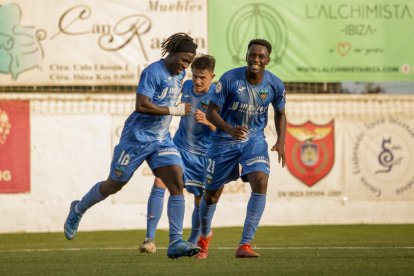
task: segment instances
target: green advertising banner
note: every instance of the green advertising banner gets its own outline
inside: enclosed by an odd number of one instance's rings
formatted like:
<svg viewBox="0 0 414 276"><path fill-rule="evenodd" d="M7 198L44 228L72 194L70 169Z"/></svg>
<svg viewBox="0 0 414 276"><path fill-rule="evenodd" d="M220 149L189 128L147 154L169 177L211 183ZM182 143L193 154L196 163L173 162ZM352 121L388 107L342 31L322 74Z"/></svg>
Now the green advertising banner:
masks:
<svg viewBox="0 0 414 276"><path fill-rule="evenodd" d="M245 58L248 42L254 38L263 38L271 42L273 49L268 69L285 81L308 82L374 81L414 81L414 0L270 0L209 0L209 53L217 58L216 72L218 76L232 68L245 65Z"/></svg>

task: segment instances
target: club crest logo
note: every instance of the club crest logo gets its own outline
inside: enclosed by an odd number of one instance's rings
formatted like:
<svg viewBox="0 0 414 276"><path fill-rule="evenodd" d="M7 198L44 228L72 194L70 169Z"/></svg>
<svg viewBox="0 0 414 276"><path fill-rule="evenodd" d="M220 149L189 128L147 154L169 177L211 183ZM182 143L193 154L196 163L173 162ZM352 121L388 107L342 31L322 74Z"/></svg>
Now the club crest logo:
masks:
<svg viewBox="0 0 414 276"><path fill-rule="evenodd" d="M286 150L288 154L287 163L288 170L297 178L305 184L310 187L326 176L330 171L333 165L334 159L334 120L325 125L317 125L309 121L301 125L295 125L287 123L286 142Z"/></svg>
<svg viewBox="0 0 414 276"><path fill-rule="evenodd" d="M209 99L205 99L201 101L200 105L202 110L205 111L206 111L207 108L210 102L210 101Z"/></svg>
<svg viewBox="0 0 414 276"><path fill-rule="evenodd" d="M215 93L220 93L222 90L222 85L220 81L219 81L216 86Z"/></svg>
<svg viewBox="0 0 414 276"><path fill-rule="evenodd" d="M259 91L260 96L263 101L265 101L268 95L268 89L263 89Z"/></svg>
<svg viewBox="0 0 414 276"><path fill-rule="evenodd" d="M125 170L125 166L121 165L116 165L115 168L114 172L117 177L121 177L124 174Z"/></svg>

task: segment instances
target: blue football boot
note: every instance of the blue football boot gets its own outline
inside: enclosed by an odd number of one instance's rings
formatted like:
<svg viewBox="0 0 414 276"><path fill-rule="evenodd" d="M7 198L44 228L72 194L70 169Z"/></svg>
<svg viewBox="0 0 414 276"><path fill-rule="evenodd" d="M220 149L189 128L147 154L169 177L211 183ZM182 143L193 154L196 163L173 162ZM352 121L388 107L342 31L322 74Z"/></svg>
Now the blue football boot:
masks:
<svg viewBox="0 0 414 276"><path fill-rule="evenodd" d="M80 220L81 220L82 216L81 214L77 214L74 209L75 209L76 204L80 201L76 200L71 203L69 213L64 225L64 231L65 237L69 240L73 240L77 232Z"/></svg>
<svg viewBox="0 0 414 276"><path fill-rule="evenodd" d="M179 239L170 244L167 251L167 256L172 259L175 259L184 256L190 257L195 255L199 253L201 248L197 246L181 239Z"/></svg>

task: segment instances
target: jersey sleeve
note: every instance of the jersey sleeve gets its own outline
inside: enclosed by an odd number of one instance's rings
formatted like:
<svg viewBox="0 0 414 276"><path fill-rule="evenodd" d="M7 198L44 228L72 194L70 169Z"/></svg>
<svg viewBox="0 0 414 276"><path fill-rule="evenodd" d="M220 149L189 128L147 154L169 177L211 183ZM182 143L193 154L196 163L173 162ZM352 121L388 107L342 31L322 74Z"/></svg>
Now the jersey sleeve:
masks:
<svg viewBox="0 0 414 276"><path fill-rule="evenodd" d="M190 91L192 90L192 81L190 80L188 80L184 82L181 92L181 97L180 101L186 103L192 102L191 101Z"/></svg>
<svg viewBox="0 0 414 276"><path fill-rule="evenodd" d="M279 81L278 81L273 86L276 91L275 92L275 98L272 103L274 109L277 110L281 110L285 107L286 101L286 91L283 82Z"/></svg>
<svg viewBox="0 0 414 276"><path fill-rule="evenodd" d="M218 107L222 108L224 104L226 97L228 93L227 91L228 91L227 83L226 79L222 78L221 78L216 85L216 87L214 93L211 95L210 100L211 102L215 103Z"/></svg>
<svg viewBox="0 0 414 276"><path fill-rule="evenodd" d="M152 99L155 93L156 89L156 79L154 75L150 72L146 70L144 70L141 75L137 89L137 93L148 97Z"/></svg>

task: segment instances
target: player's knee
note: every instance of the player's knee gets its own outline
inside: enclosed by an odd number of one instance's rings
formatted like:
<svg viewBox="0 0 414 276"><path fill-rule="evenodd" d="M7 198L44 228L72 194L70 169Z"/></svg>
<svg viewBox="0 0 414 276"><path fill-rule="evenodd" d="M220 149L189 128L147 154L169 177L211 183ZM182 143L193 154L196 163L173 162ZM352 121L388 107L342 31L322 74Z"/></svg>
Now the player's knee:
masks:
<svg viewBox="0 0 414 276"><path fill-rule="evenodd" d="M171 195L182 195L183 193L184 183L180 181L175 181L170 184L167 184L167 187Z"/></svg>
<svg viewBox="0 0 414 276"><path fill-rule="evenodd" d="M258 174L260 175L256 175L251 181L252 192L261 194L265 194L267 192L268 180L268 176L264 174Z"/></svg>
<svg viewBox="0 0 414 276"><path fill-rule="evenodd" d="M216 204L219 200L219 196L214 194L209 194L207 192L204 198L204 199L208 206L209 205Z"/></svg>
<svg viewBox="0 0 414 276"><path fill-rule="evenodd" d="M100 189L101 194L106 197L110 195L114 194L121 190L125 183L121 183L110 180L106 180L108 181L105 181L101 184Z"/></svg>
<svg viewBox="0 0 414 276"><path fill-rule="evenodd" d="M194 203L196 206L200 206L200 204L202 196L196 196L195 194L194 199Z"/></svg>

